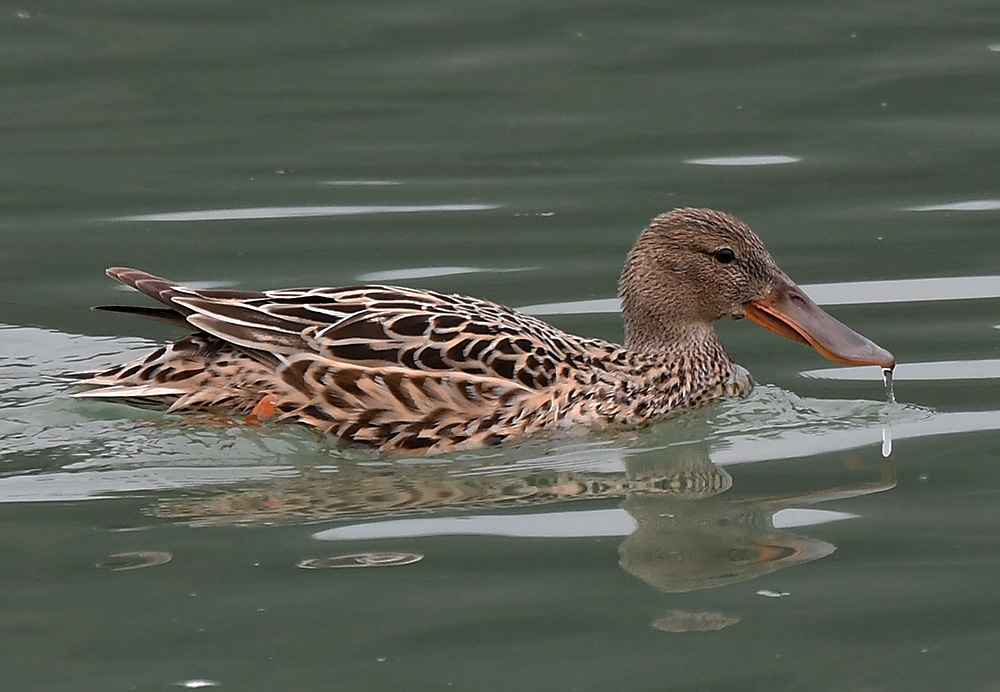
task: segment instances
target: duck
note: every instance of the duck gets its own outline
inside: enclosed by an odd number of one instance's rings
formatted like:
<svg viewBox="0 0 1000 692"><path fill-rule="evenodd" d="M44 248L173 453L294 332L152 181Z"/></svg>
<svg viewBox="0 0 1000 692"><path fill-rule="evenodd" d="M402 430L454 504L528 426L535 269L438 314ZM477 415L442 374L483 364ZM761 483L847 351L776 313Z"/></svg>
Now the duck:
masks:
<svg viewBox="0 0 1000 692"><path fill-rule="evenodd" d="M108 276L160 302L158 307L109 305L94 308L151 317L185 328L191 333L140 358L98 372L80 373L84 389L74 396L179 412L289 421L313 427L344 446L371 448L380 452L422 455L491 446L521 437L568 428L632 428L727 397L747 397L754 384L746 370L732 362L712 324L723 317L746 318L778 334L811 347L830 360L841 364L895 367L894 355L825 313L777 265L756 234L734 215L709 209L681 208L657 215L639 235L626 260L619 284L625 344L569 334L535 317L488 300L405 287L383 285L280 289L261 291L192 288L133 268L109 267Z"/></svg>

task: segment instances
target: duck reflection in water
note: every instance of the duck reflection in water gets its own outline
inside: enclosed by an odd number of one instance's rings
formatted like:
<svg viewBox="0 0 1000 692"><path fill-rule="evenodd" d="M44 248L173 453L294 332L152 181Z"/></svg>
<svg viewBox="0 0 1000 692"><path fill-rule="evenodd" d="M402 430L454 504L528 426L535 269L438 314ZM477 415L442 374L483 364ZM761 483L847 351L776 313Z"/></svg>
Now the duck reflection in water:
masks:
<svg viewBox="0 0 1000 692"><path fill-rule="evenodd" d="M522 508L548 506L572 523L577 509L620 507L631 519L633 530L621 529L620 564L625 570L663 592L684 592L736 583L829 555L833 545L774 526L773 516L780 511L893 488L895 476L891 458L869 467L833 469L834 483L825 487L800 487L778 493L734 489L731 474L710 461L706 444L697 442L671 446L624 457L625 472L607 473L557 469L565 460L558 453L497 466L454 460L437 465L397 463L377 467L349 462L339 464L336 475L305 471L299 477L275 479L255 488L217 494L211 497L162 499L150 512L158 516L199 525L301 523L340 519L339 525L316 534L319 539L360 542L376 550L381 538L408 539L417 544L421 535L474 533L475 518L531 522L554 516L507 511ZM547 535L540 524L533 536ZM509 534L491 529L483 533Z"/></svg>
<svg viewBox="0 0 1000 692"><path fill-rule="evenodd" d="M840 499L891 489L896 483L892 458L880 459L876 468L857 468L848 472L851 480L829 487L798 488L781 493L744 494L721 481L730 477L724 469L712 464L703 450L687 447L683 458L674 463L675 472L689 478L713 478L712 482L702 484L703 491L670 494L632 493L625 497L623 507L636 521L636 530L626 537L619 549L620 563L624 569L661 591L674 593L713 588L753 579L780 569L816 560L832 553L836 547L826 542L775 526L775 515L786 510L795 510L833 499ZM845 476L842 468L836 476Z"/></svg>

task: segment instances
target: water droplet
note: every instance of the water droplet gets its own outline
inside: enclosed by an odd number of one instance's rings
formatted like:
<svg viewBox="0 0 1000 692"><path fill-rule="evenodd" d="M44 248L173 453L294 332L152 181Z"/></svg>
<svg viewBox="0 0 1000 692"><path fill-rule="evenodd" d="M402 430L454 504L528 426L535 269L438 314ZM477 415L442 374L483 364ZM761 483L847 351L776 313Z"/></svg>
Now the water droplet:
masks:
<svg viewBox="0 0 1000 692"><path fill-rule="evenodd" d="M173 558L169 552L151 551L137 551L112 554L106 558L95 563L96 567L113 571L122 571L140 569L165 564Z"/></svg>
<svg viewBox="0 0 1000 692"><path fill-rule="evenodd" d="M320 569L358 567L377 567L405 565L414 563L423 559L424 555L409 553L383 552L372 552L328 557L302 559L296 567L307 569Z"/></svg>
<svg viewBox="0 0 1000 692"><path fill-rule="evenodd" d="M883 375L887 399L889 403L896 403L894 393L892 372L894 371L890 368L883 368Z"/></svg>
<svg viewBox="0 0 1000 692"><path fill-rule="evenodd" d="M882 428L882 450L881 450L883 458L887 458L891 455L892 447L891 429L887 426Z"/></svg>

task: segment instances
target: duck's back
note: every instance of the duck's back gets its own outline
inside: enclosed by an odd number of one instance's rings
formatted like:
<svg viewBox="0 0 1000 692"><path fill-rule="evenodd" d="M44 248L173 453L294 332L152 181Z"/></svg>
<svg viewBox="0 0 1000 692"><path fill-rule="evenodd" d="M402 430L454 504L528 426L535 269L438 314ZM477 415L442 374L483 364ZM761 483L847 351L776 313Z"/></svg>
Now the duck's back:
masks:
<svg viewBox="0 0 1000 692"><path fill-rule="evenodd" d="M492 302L464 296L388 286L294 289L253 292L191 289L135 270L113 269L108 274L164 303L169 314L156 315L198 331L147 357L92 376L87 383L97 387L82 395L182 410L246 413L265 395L273 395L275 412L330 432L346 442L382 448L432 451L479 446L547 427L574 413L571 399L587 398L587 386L607 387L627 361L624 349L608 342L572 336L537 319ZM134 310L148 315L157 311L142 308Z"/></svg>

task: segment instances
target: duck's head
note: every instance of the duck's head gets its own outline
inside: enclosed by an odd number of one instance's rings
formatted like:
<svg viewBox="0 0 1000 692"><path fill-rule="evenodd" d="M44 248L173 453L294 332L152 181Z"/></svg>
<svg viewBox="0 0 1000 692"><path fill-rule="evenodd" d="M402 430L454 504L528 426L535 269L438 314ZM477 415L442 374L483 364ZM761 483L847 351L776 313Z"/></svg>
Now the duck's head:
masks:
<svg viewBox="0 0 1000 692"><path fill-rule="evenodd" d="M811 346L833 362L852 365L877 365L891 369L895 363L893 355L824 312L778 267L764 246L748 226L734 216L713 210L684 208L661 214L642 232L627 260L620 285L626 328L626 345L633 350L661 350L711 329L711 322L727 315L737 318L746 317L778 334Z"/></svg>

